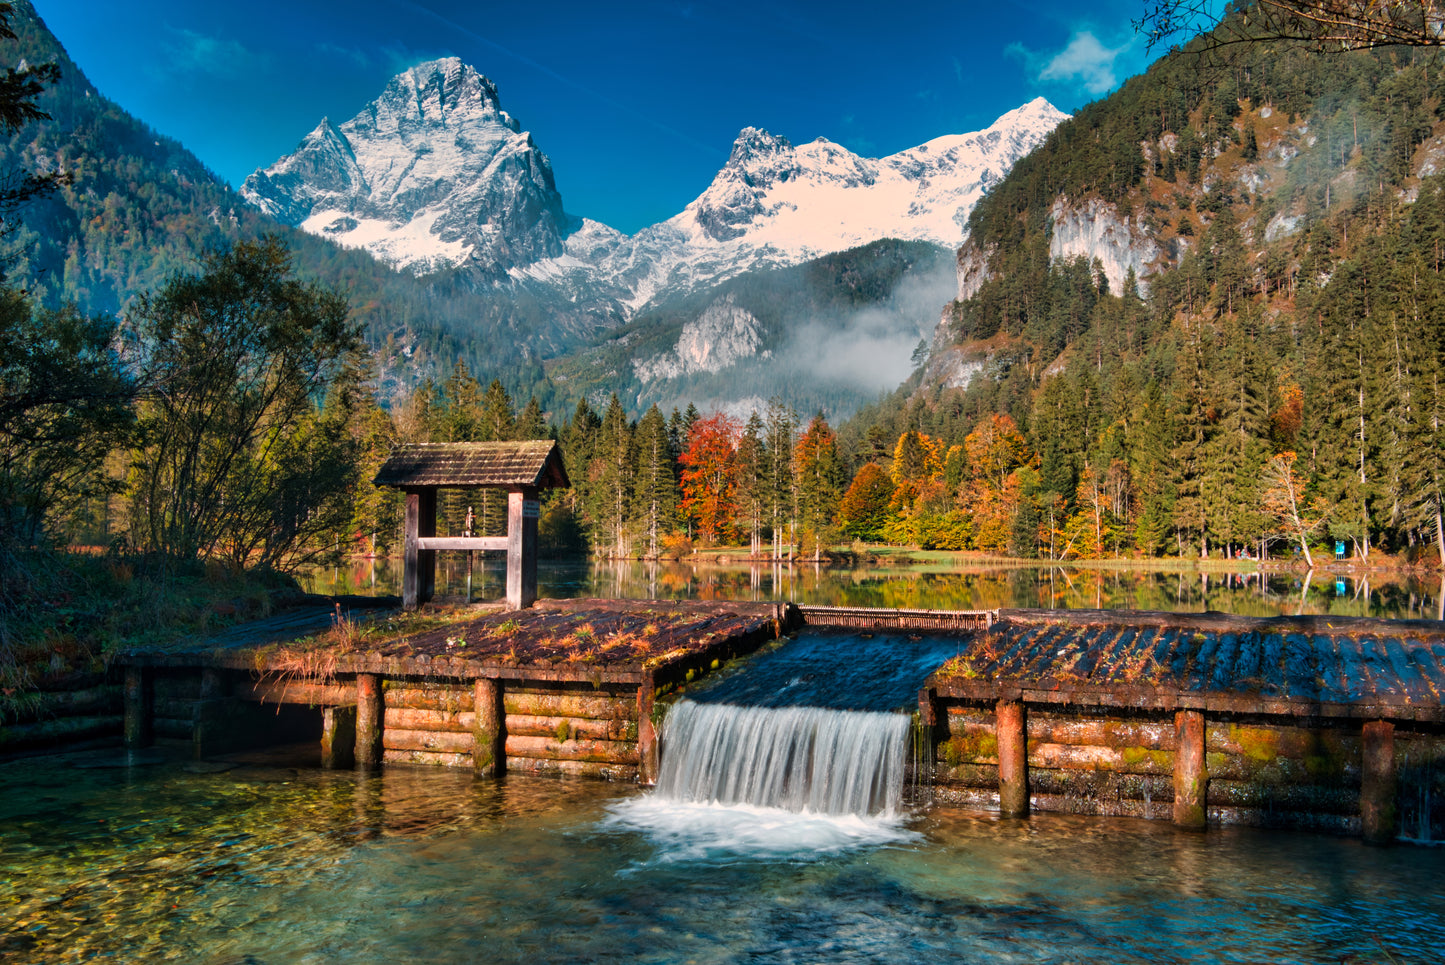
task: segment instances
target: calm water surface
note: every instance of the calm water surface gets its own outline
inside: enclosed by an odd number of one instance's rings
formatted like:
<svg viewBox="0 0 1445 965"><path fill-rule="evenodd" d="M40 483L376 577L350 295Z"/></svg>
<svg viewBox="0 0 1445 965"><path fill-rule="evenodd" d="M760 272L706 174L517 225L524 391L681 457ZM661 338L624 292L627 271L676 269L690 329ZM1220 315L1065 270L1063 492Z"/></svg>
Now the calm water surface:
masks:
<svg viewBox="0 0 1445 965"><path fill-rule="evenodd" d="M1441 585L1402 577L1381 582L1318 572L1306 580L1303 574L1234 574L1056 567L940 566L832 568L803 564L789 566L577 561L543 561L539 567L539 592L544 598L595 597L667 599L786 600L801 604L944 609L993 609L1003 607L1135 609L1187 612L1214 610L1252 616L1319 614L1407 619L1440 619ZM401 562L379 558L311 571L302 578L311 592L399 594ZM438 566L438 592L480 600L502 597L505 591L504 565L500 559L478 560L469 572L460 554L446 554Z"/></svg>
<svg viewBox="0 0 1445 965"><path fill-rule="evenodd" d="M115 769L116 752L17 761L0 771L0 960L236 963L637 961L642 962L1439 962L1445 943L1444 850L1423 848L1370 849L1353 840L1235 828L1184 835L1159 822L1038 815L1024 823L944 808L913 815L887 835L837 832L826 848L791 824L808 816L749 814L750 840L728 837L729 816L704 809L648 820L643 799L635 787L519 777L492 783L446 769L389 768L377 776L324 772L276 756L205 774L179 759Z"/></svg>

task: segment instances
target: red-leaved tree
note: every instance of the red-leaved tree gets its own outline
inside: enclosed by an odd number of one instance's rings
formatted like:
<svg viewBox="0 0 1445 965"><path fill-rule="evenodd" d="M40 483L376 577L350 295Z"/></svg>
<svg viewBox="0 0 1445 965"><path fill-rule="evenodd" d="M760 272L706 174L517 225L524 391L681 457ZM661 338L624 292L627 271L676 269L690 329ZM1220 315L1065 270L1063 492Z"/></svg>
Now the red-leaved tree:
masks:
<svg viewBox="0 0 1445 965"><path fill-rule="evenodd" d="M687 448L679 457L684 512L695 522L699 536L707 543L717 544L732 536L735 523L735 501L736 447L741 428L739 421L724 414L717 414L694 422L689 434Z"/></svg>

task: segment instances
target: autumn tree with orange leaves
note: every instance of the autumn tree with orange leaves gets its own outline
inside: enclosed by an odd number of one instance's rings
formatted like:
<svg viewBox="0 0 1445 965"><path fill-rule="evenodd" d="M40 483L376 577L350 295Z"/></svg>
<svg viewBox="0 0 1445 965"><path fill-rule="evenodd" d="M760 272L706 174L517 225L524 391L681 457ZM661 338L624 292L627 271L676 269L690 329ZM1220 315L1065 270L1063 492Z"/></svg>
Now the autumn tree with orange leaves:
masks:
<svg viewBox="0 0 1445 965"><path fill-rule="evenodd" d="M739 421L723 413L696 420L689 433L687 448L679 457L683 497L682 510L695 522L699 536L707 543L716 544L731 537L735 528L736 448L741 429Z"/></svg>

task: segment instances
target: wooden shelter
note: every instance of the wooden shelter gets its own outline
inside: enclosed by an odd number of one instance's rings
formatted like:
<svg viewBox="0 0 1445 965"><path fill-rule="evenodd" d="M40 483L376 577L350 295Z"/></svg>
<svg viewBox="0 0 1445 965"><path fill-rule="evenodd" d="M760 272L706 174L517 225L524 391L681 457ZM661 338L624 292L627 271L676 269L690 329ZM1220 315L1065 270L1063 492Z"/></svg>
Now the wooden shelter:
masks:
<svg viewBox="0 0 1445 965"><path fill-rule="evenodd" d="M409 610L432 598L435 585L435 553L439 551L505 551L507 555L506 601L514 610L529 607L536 599L537 528L540 511L538 496L542 489L570 487L559 447L551 440L515 442L414 443L396 447L373 480L375 485L401 489L405 494L403 604ZM489 488L508 492L506 537L436 536L437 491L442 488Z"/></svg>

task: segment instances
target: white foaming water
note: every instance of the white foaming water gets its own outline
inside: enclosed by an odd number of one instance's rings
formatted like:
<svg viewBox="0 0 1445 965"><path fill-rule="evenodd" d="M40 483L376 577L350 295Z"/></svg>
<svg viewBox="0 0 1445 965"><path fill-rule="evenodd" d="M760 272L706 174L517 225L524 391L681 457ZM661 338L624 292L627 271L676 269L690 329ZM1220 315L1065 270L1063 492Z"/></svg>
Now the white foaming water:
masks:
<svg viewBox="0 0 1445 965"><path fill-rule="evenodd" d="M901 799L909 719L901 714L841 711L806 707L762 708L682 701L672 707L663 727L664 756L655 795L676 801L750 805L829 815L869 815L896 811Z"/></svg>
<svg viewBox="0 0 1445 965"><path fill-rule="evenodd" d="M603 825L643 830L661 846L663 860L714 859L725 854L774 857L835 852L911 840L916 836L904 828L901 799L910 718L900 714L840 711L806 707L762 708L682 701L673 706L663 727L663 761L656 791L615 805Z"/></svg>

